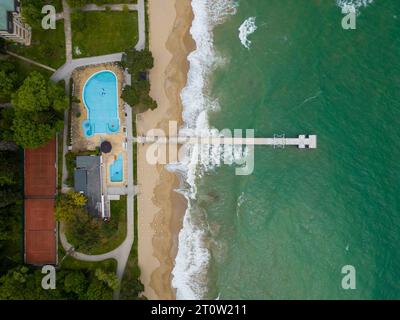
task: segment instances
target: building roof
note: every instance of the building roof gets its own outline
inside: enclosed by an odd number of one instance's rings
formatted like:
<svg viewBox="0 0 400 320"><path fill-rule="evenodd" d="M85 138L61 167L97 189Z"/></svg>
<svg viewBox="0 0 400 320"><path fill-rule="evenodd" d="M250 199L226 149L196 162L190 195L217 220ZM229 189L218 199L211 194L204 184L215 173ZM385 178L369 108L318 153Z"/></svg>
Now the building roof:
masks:
<svg viewBox="0 0 400 320"><path fill-rule="evenodd" d="M101 174L101 160L100 156L77 156L76 161L76 167L74 175L75 178L74 183L74 188L76 192L83 192L88 199L87 206L89 213L96 217L102 214L102 209Z"/></svg>
<svg viewBox="0 0 400 320"><path fill-rule="evenodd" d="M81 192L85 194L87 194L87 171L84 169L76 169L74 173L74 188L76 192Z"/></svg>
<svg viewBox="0 0 400 320"><path fill-rule="evenodd" d="M16 10L16 1L14 0L1 0L0 5L0 30L8 30L8 12L12 12Z"/></svg>

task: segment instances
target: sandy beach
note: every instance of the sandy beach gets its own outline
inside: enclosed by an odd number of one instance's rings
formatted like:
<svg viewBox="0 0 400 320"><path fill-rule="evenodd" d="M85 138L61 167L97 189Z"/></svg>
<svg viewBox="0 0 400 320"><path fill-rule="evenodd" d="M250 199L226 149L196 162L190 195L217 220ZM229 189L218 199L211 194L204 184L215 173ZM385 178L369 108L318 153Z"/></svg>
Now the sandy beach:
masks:
<svg viewBox="0 0 400 320"><path fill-rule="evenodd" d="M141 269L141 280L145 287L144 295L149 299L175 299L175 293L171 286L171 275L177 250L178 235L186 205L185 199L174 191L178 184L178 180L176 176L165 169L163 165L150 165L146 160L146 154L147 146L139 146L138 153L138 183L139 187L138 204L138 245L139 265ZM193 18L190 0L149 0L149 24L150 48L154 57L154 68L150 71L151 95L158 103L157 109L137 115L137 130L139 135L144 134L151 129L158 128L168 132L168 124L170 120L178 121L178 126L181 122L182 106L179 93L186 84L188 68L187 55L196 48L189 31Z"/></svg>

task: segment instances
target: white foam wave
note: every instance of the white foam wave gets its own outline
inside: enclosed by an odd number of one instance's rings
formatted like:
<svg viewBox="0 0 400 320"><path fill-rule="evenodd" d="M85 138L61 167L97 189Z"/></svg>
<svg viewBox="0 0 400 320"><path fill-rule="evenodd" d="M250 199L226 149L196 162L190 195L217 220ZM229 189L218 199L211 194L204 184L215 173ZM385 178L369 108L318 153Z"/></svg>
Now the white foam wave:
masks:
<svg viewBox="0 0 400 320"><path fill-rule="evenodd" d="M246 19L239 28L239 38L242 44L245 48L250 49L251 44L252 42L247 38L257 30L256 21L256 17L251 17L247 19Z"/></svg>
<svg viewBox="0 0 400 320"><path fill-rule="evenodd" d="M229 15L236 14L237 0L192 0L194 18L191 29L191 34L196 44L196 50L190 54L188 58L190 65L187 85L182 91L181 95L183 106L183 118L184 124L179 133L184 135L186 131L200 135L208 130L212 134L208 120L208 111L218 109L218 101L210 97L207 92L207 81L210 74L223 60L216 54L213 44L213 28L224 21ZM169 170L172 170L180 174L184 184L180 191L188 201L188 207L184 217L182 230L179 235L178 251L173 272L172 286L176 289L176 299L203 299L207 289L207 271L210 254L205 240L207 231L205 225L202 225L194 215L192 202L197 198L196 180L201 177L203 172L209 168L209 164L199 162L200 145L191 145L187 151L187 160L169 166Z"/></svg>
<svg viewBox="0 0 400 320"><path fill-rule="evenodd" d="M358 12L360 8L365 7L366 7L370 4L373 3L374 0L336 0L338 6L342 9L342 13L346 14L347 13L354 12Z"/></svg>

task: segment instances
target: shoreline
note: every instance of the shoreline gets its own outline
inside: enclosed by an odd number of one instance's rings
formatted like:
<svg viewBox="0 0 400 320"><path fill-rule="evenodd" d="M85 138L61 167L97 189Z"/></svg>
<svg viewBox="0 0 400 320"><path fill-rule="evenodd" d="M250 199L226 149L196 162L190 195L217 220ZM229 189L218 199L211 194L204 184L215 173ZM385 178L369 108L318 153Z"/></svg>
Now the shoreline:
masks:
<svg viewBox="0 0 400 320"><path fill-rule="evenodd" d="M171 287L172 274L178 247L178 238L187 205L186 200L183 196L174 191L179 185L179 179L175 174L167 171L163 165L149 165L145 158L147 146L138 145L138 183L139 187L138 204L138 248L139 266L141 270L141 280L145 287L144 295L149 299L175 299L175 290ZM189 68L187 57L195 48L195 44L190 34L190 29L193 19L193 15L190 1L175 0L161 3L150 0L148 6L150 32L149 37L150 49L153 53L155 64L150 73L151 90L150 95L158 102L158 109L150 110L137 116L137 128L138 134L144 134L151 129L158 128L168 132L168 122L172 120L177 121L179 126L182 122L182 105L180 97L181 90L185 87Z"/></svg>

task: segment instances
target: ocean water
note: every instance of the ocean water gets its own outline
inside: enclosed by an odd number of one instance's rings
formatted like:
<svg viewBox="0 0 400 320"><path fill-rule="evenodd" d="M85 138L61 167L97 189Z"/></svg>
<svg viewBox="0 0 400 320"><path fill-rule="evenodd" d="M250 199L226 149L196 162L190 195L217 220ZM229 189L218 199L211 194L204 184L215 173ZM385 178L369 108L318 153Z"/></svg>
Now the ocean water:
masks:
<svg viewBox="0 0 400 320"><path fill-rule="evenodd" d="M268 147L255 147L255 171L249 176L235 176L235 165L209 165L197 160L195 150L191 150L187 163L176 164L174 168L182 177L181 192L187 197L189 204L179 238L179 249L174 268L172 285L177 289L177 299L400 299L400 55L400 2L396 0L359 1L355 0L192 0L195 18L191 32L197 44L197 50L189 56L190 67L188 84L182 93L184 126L181 131L230 128L255 129L256 137L269 137L279 133L294 137L300 134L318 134L318 150L300 150L296 148L275 149ZM345 30L341 28L342 7L350 6L357 10L357 30ZM356 290L344 290L341 285L342 277L341 268L350 264L356 269Z"/></svg>

